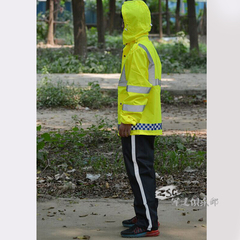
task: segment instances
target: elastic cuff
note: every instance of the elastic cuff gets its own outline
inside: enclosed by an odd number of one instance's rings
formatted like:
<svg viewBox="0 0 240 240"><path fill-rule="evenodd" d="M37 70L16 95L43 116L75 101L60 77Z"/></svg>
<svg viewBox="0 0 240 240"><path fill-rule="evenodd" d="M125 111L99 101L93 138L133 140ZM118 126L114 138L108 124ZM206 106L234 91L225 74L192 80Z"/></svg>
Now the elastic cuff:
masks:
<svg viewBox="0 0 240 240"><path fill-rule="evenodd" d="M126 124L132 124L134 127L137 123L136 119L130 116L121 116L121 123Z"/></svg>

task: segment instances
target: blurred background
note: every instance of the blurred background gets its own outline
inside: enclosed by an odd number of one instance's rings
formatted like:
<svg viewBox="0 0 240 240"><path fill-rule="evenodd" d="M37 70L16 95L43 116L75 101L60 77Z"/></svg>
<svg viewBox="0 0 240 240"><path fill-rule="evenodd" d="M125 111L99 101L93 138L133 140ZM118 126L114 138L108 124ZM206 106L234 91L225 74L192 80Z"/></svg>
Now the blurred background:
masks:
<svg viewBox="0 0 240 240"><path fill-rule="evenodd" d="M53 73L120 73L122 44L122 36L120 12L124 0L71 0L37 0L37 9L37 72L42 73L46 72ZM149 6L152 17L152 28L149 36L158 52L163 66L163 73L206 73L206 25L207 7L206 0L147 0L144 2Z"/></svg>

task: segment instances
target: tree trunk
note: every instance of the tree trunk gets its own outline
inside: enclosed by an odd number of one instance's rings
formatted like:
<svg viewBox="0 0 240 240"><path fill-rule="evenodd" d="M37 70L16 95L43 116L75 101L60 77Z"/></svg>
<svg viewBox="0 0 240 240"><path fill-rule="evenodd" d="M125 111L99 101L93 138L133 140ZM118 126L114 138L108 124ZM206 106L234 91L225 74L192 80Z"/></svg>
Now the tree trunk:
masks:
<svg viewBox="0 0 240 240"><path fill-rule="evenodd" d="M188 10L188 16L189 28L190 46L190 50L196 49L199 53L198 39L197 26L196 16L195 5L195 0L187 0Z"/></svg>
<svg viewBox="0 0 240 240"><path fill-rule="evenodd" d="M104 46L105 41L104 36L104 26L103 11L103 7L102 0L97 0L97 22L98 38L98 46L99 48L103 48Z"/></svg>
<svg viewBox="0 0 240 240"><path fill-rule="evenodd" d="M169 11L168 4L168 0L166 0L166 14L167 28L167 34L169 37L170 33L170 26Z"/></svg>
<svg viewBox="0 0 240 240"><path fill-rule="evenodd" d="M54 13L53 14L54 10L54 0L50 0L49 11L49 16L48 29L47 44L49 44L54 45L54 41L53 26L53 21L54 15L53 17Z"/></svg>
<svg viewBox="0 0 240 240"><path fill-rule="evenodd" d="M159 0L159 34L160 40L163 36L162 27L162 7L161 2L163 1Z"/></svg>
<svg viewBox="0 0 240 240"><path fill-rule="evenodd" d="M109 18L110 23L109 28L110 34L112 34L115 26L115 20L116 4L116 0L109 0L109 5L110 19Z"/></svg>
<svg viewBox="0 0 240 240"><path fill-rule="evenodd" d="M204 3L204 7L203 20L203 35L207 35L207 30L206 32L207 24L207 12L206 3Z"/></svg>
<svg viewBox="0 0 240 240"><path fill-rule="evenodd" d="M76 55L85 57L87 52L87 39L85 21L84 1L85 0L72 0L72 9L73 15L74 35L74 54Z"/></svg>
<svg viewBox="0 0 240 240"><path fill-rule="evenodd" d="M180 16L180 0L177 0L176 15L176 20L175 24L176 32L179 32L180 30L180 18L179 20Z"/></svg>

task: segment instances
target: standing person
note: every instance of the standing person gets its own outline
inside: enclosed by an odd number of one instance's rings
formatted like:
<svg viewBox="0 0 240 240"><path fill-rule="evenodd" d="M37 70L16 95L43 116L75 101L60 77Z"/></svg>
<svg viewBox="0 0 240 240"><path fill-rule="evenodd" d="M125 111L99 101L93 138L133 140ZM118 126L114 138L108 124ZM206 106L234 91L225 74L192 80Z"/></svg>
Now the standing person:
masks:
<svg viewBox="0 0 240 240"><path fill-rule="evenodd" d="M159 236L159 226L157 212L158 200L155 196L156 184L154 166L154 143L155 135L162 135L161 106L160 93L161 89L160 85L161 75L161 63L158 55L152 43L148 38L148 34L151 29L151 16L148 6L141 0L134 0L132 1L125 1L122 7L122 14L124 27L123 32L123 43L125 46L123 50L121 74L118 87L118 115L119 135L121 135L123 155L127 173L134 196L134 203L135 217L122 222L123 226L131 228L121 232L121 237L134 237Z"/></svg>

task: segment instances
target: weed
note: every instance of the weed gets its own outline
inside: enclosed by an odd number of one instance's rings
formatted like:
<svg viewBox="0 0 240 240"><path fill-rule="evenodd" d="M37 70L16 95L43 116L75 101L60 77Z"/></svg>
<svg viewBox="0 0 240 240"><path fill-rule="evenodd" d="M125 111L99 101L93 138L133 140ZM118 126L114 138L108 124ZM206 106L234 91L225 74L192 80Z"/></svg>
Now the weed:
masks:
<svg viewBox="0 0 240 240"><path fill-rule="evenodd" d="M122 39L122 35L118 34L119 35L114 34L112 35L106 34L105 37L105 45L106 49L121 49L124 47L123 44ZM98 37L97 28L95 27L91 27L91 28L87 30L87 45L92 47L96 47L97 49L98 43Z"/></svg>
<svg viewBox="0 0 240 240"><path fill-rule="evenodd" d="M82 132L76 127L73 128L73 129L62 134L63 133L57 132L52 132L40 134L40 132L38 133L37 138L37 142L41 142L41 147L44 148L47 153L44 158L48 158L48 164L45 162L45 166L41 158L37 158L37 164L38 168L47 167L49 165L50 168L53 168L61 164L67 164L67 166L70 166L75 165L73 166L79 165L78 161L80 157L76 153L77 151L79 154L79 148L80 150L83 146L84 148L83 140L82 140L85 135L86 134ZM70 153L68 152L75 153L75 155L74 160L72 157ZM38 131L40 131L41 127L42 126L38 126Z"/></svg>
<svg viewBox="0 0 240 240"><path fill-rule="evenodd" d="M49 140L49 136L51 136L47 133L45 134L43 134L37 137L37 142L36 140L37 146L37 155L36 153L37 158L38 166L42 167L46 165L47 151L43 148L45 147L45 143ZM37 132L39 133L41 129L41 125L37 126Z"/></svg>
<svg viewBox="0 0 240 240"><path fill-rule="evenodd" d="M60 50L40 49L39 47L37 57L37 72L42 73L45 67L49 73L116 73L120 72L121 66L121 60L120 51L113 54L109 51L89 52L86 59L79 59L79 57L73 55L72 49L68 49L64 48Z"/></svg>
<svg viewBox="0 0 240 240"><path fill-rule="evenodd" d="M81 89L74 86L74 84L68 85L70 84L65 84L61 81L59 81L55 83L51 81L48 76L46 76L38 83L37 92L37 107L61 107L59 106L66 107L75 108L79 102L80 101L80 97Z"/></svg>
<svg viewBox="0 0 240 240"><path fill-rule="evenodd" d="M203 150L199 151L192 150L192 147L196 140L194 136L192 137L189 135L185 137L174 136L157 137L155 143L155 167L156 171L163 173L170 173L178 171L181 171L188 166L195 168L200 167L206 160L206 152L205 145L203 145Z"/></svg>
<svg viewBox="0 0 240 240"><path fill-rule="evenodd" d="M46 107L44 108L53 107L61 107L74 108L79 104L85 107L88 107L94 109L101 108L107 106L112 106L116 99L107 95L106 93L103 93L99 85L95 82L90 82L88 85L90 86L86 89L83 89L73 84L65 83L61 81L57 81L55 84L47 75L38 83L37 94L37 107ZM43 70L47 73L46 69Z"/></svg>
<svg viewBox="0 0 240 240"><path fill-rule="evenodd" d="M119 148L121 144L120 138L117 134L117 130L113 128L112 124L107 122L99 117L96 125L92 125L87 129L82 129L81 126L75 127L71 130L62 133L58 132L50 132L47 134L42 134L38 133L38 142L43 141L43 149L47 154L44 161L38 158L38 168L41 169L47 166L53 170L57 170L59 165L65 164L67 169L76 168L80 169L84 167L91 167L94 173L113 173L115 174L125 172L124 162L121 151ZM189 135L183 136L172 135L174 136L160 136L155 138L155 170L159 173L167 173L180 172L188 166L195 168L199 168L206 163L206 145L204 141L199 141L198 137ZM76 122L77 118L75 116L74 121Z"/></svg>
<svg viewBox="0 0 240 240"><path fill-rule="evenodd" d="M187 69L191 69L191 72L196 73L206 73L206 49L205 45L201 44L200 50L200 54L192 52L190 54L189 45L189 40L185 38L184 32L180 32L176 35L178 40L170 42L165 42L163 41L160 43L156 41L153 43L158 53L162 63L162 73L184 73Z"/></svg>
<svg viewBox="0 0 240 240"><path fill-rule="evenodd" d="M42 21L43 19L44 21L45 16L41 13L39 13L37 17L37 42L43 41L44 43L45 41L47 36L47 32L48 26L46 22Z"/></svg>
<svg viewBox="0 0 240 240"><path fill-rule="evenodd" d="M89 85L89 89L86 89L82 90L80 98L80 104L85 107L88 107L94 109L99 109L105 106L111 106L111 103L114 101L113 98L109 97L105 95L101 92L101 89L99 84L95 82L91 82L87 85Z"/></svg>
<svg viewBox="0 0 240 240"><path fill-rule="evenodd" d="M161 101L162 103L171 104L174 102L174 98L172 94L169 93L169 91L162 91L161 96Z"/></svg>

